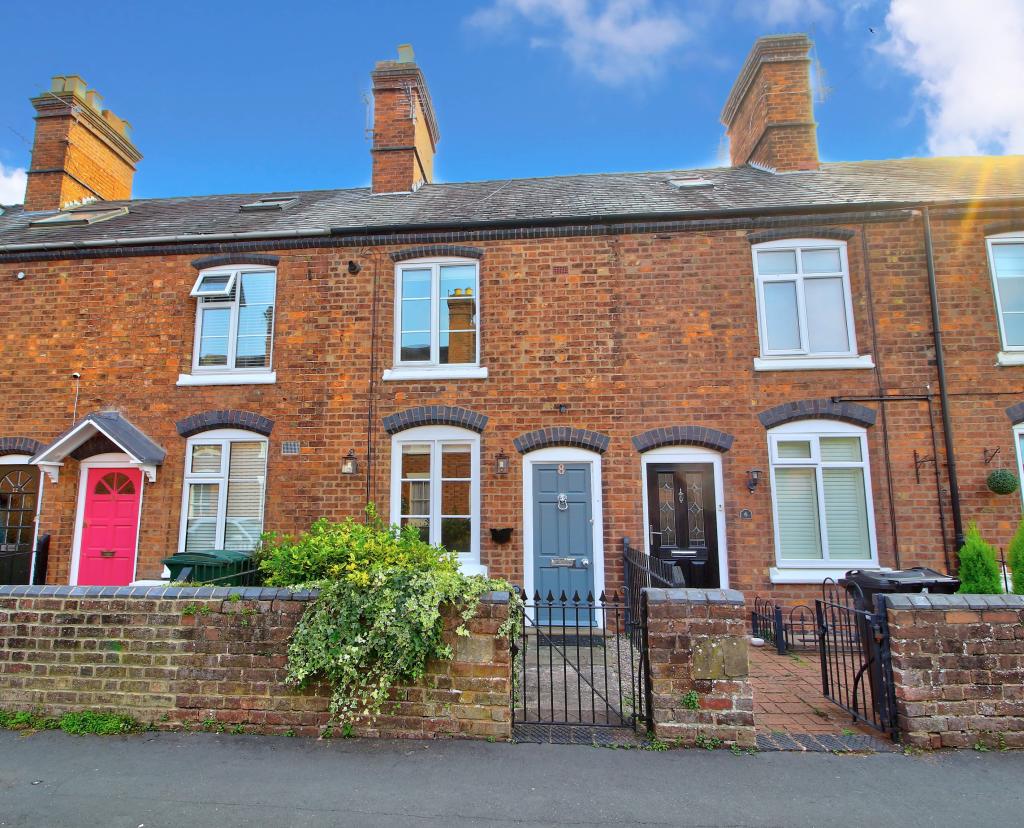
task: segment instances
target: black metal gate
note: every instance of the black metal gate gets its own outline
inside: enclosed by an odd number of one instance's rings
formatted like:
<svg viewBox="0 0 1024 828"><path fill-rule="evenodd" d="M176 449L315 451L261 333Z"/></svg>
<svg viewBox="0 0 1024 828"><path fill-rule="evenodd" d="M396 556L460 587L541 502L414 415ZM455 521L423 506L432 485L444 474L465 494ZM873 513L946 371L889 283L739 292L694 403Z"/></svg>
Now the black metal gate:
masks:
<svg viewBox="0 0 1024 828"><path fill-rule="evenodd" d="M626 624L626 604L620 593L581 596L536 595L522 605L522 631L512 645L513 663L512 724L551 725L581 725L589 727L634 727L645 722L645 673L641 646L635 645Z"/></svg>
<svg viewBox="0 0 1024 828"><path fill-rule="evenodd" d="M898 739L898 729L887 617L884 606L876 605L873 611L867 609L862 597L839 589L832 583L826 582L822 598L816 601L816 616L823 691L824 696L848 712L858 721Z"/></svg>
<svg viewBox="0 0 1024 828"><path fill-rule="evenodd" d="M653 587L660 588L685 587L685 583L681 570L670 562L655 558L647 553L631 547L629 537L624 537L623 542L623 569L626 588L624 593L626 626L633 646L638 648L642 646L641 592L645 588Z"/></svg>

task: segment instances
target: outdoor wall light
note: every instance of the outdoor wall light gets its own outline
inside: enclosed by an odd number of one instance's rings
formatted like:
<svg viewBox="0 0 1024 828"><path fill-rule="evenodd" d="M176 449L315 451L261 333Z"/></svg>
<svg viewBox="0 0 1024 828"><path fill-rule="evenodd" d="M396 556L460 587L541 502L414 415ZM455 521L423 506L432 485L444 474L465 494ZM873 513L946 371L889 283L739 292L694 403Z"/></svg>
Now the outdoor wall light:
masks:
<svg viewBox="0 0 1024 828"><path fill-rule="evenodd" d="M759 469L752 469L747 472L748 477L747 480L747 488L750 493L754 493L763 472Z"/></svg>
<svg viewBox="0 0 1024 828"><path fill-rule="evenodd" d="M350 449L347 455L343 459L341 467L342 474L351 475L358 473L358 462L353 449Z"/></svg>
<svg viewBox="0 0 1024 828"><path fill-rule="evenodd" d="M503 476L509 474L510 462L509 457L502 451L496 456L495 463L495 474Z"/></svg>
<svg viewBox="0 0 1024 828"><path fill-rule="evenodd" d="M360 273L363 267L357 262L353 260L349 260L347 267L347 270L350 275L356 275Z"/></svg>

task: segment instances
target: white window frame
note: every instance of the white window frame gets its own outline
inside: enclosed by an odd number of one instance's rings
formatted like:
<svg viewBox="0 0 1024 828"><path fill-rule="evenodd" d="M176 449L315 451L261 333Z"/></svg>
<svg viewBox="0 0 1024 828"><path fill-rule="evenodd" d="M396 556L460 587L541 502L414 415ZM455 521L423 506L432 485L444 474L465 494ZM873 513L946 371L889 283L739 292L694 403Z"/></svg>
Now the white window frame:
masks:
<svg viewBox="0 0 1024 828"><path fill-rule="evenodd" d="M277 269L271 266L251 264L238 264L228 268L220 267L200 271L189 295L196 299L196 308L191 373L179 375L177 386L203 385L263 384L276 382L276 373L273 369L273 354L278 305L277 286ZM242 276L247 273L269 273L273 275L275 283L274 314L271 325L268 358L268 365L259 367L235 367L240 309L238 290L233 301L206 304L205 299L223 298L229 296L232 288L240 288ZM207 309L214 310L230 309L230 317L227 338L227 364L222 366L200 366L203 315ZM229 274L229 281L224 290L216 294L201 295L197 292L206 276Z"/></svg>
<svg viewBox="0 0 1024 828"><path fill-rule="evenodd" d="M488 369L480 365L482 324L481 282L479 260L457 257L439 257L406 260L396 264L394 283L394 308L393 367L384 371L383 379L387 381L429 378L480 379L488 377ZM471 363L440 363L440 267L449 265L464 265L474 267L476 276L476 313L475 360ZM425 361L402 361L401 356L402 316L402 271L431 269L430 320L430 359Z"/></svg>
<svg viewBox="0 0 1024 828"><path fill-rule="evenodd" d="M753 264L760 350L760 356L754 360L755 370L807 370L874 367L871 357L858 355L846 242L839 240L804 238L793 238L752 245L751 252ZM827 352L809 352L807 316L804 283L809 279L834 278L841 275L842 281L849 348L843 351ZM796 349L769 349L768 344L768 325L764 290L766 283L796 282L796 289L798 333L801 345ZM825 274L803 274L799 250L839 249L841 272ZM761 275L758 264L758 252L794 250L798 271L794 274Z"/></svg>
<svg viewBox="0 0 1024 828"><path fill-rule="evenodd" d="M772 583L820 583L824 578L840 576L850 569L878 569L878 554L874 513L874 503L866 429L851 424L829 420L803 420L777 426L767 432L776 567L770 572ZM829 555L822 469L830 467L857 467L863 469L870 558L847 559L833 558ZM776 488L776 467L815 468L819 525L821 536L822 559L787 559L782 556ZM861 461L821 461L819 440L824 437L858 437L861 445ZM777 449L778 441L807 440L811 445L811 458L778 458Z"/></svg>
<svg viewBox="0 0 1024 828"><path fill-rule="evenodd" d="M995 263L992 249L998 244L1024 244L1024 233L1016 232L1010 232L986 237L986 252L1000 339L1001 349L997 356L997 365L1024 365L1024 345L1008 345L1007 342Z"/></svg>
<svg viewBox="0 0 1024 828"><path fill-rule="evenodd" d="M264 474L261 519L261 533L263 529L265 519L270 452L268 438L257 433L240 429L216 429L197 434L186 441L180 518L178 552L185 550L190 485L194 483L218 483L217 524L214 549L223 549L227 518L226 514L229 474L230 444L234 442L260 442L267 446ZM221 447L221 469L215 473L196 473L191 471L192 448L198 445L217 445Z"/></svg>
<svg viewBox="0 0 1024 828"><path fill-rule="evenodd" d="M1018 479L1024 480L1024 453L1022 453L1021 439L1024 438L1024 422L1014 425L1012 431L1014 443L1014 449L1017 462L1016 464L1017 468ZM1022 499L1022 507L1024 507L1024 485L1018 488Z"/></svg>
<svg viewBox="0 0 1024 828"><path fill-rule="evenodd" d="M401 514L402 450L406 444L431 444L430 493L431 504L430 519L430 544L441 544L441 500L442 496L441 475L441 445L446 444L469 445L471 458L470 502L470 520L471 532L469 553L458 553L460 566L466 574L486 574L486 568L480 564L480 436L475 432L453 426L423 426L396 433L392 438L390 520L392 524L400 525Z"/></svg>

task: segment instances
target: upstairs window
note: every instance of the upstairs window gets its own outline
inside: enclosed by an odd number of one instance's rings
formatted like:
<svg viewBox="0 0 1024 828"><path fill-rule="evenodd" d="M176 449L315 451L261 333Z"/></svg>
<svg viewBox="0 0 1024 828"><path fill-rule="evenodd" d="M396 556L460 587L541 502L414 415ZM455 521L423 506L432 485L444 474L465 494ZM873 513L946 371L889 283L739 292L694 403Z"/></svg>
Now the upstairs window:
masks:
<svg viewBox="0 0 1024 828"><path fill-rule="evenodd" d="M753 250L759 321L761 353L764 359L783 359L849 357L857 355L845 243L821 240L801 239L755 245Z"/></svg>
<svg viewBox="0 0 1024 828"><path fill-rule="evenodd" d="M271 369L276 289L276 272L265 268L239 267L206 271L199 274L190 294L198 300L193 367L193 373L265 372Z"/></svg>
<svg viewBox="0 0 1024 828"><path fill-rule="evenodd" d="M479 340L478 319L479 303L477 262L451 261L404 263L397 268L396 290L395 365L427 368L447 366L475 366L479 364Z"/></svg>
<svg viewBox="0 0 1024 828"><path fill-rule="evenodd" d="M998 317L1003 349L1007 351L1024 351L1024 234L991 237L987 242Z"/></svg>

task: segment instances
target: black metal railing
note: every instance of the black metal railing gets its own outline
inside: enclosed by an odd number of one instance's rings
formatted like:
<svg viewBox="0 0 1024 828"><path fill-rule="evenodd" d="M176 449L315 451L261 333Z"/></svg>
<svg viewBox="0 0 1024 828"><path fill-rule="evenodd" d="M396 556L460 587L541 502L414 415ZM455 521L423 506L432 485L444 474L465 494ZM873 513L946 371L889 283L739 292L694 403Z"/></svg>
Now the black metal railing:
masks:
<svg viewBox="0 0 1024 828"><path fill-rule="evenodd" d="M646 720L646 680L640 649L634 645L625 625L626 602L619 593L602 594L595 600L593 595L536 595L521 605L521 632L512 644L513 663L512 724L584 725L594 727L633 727Z"/></svg>
<svg viewBox="0 0 1024 828"><path fill-rule="evenodd" d="M623 540L623 568L625 587L624 593L625 611L625 622L633 647L641 646L641 621L640 606L642 589L651 587L668 588L674 587L680 588L685 586L685 580L681 570L671 562L652 557L647 553L630 546L630 539L626 536Z"/></svg>
<svg viewBox="0 0 1024 828"><path fill-rule="evenodd" d="M818 648L817 627L814 610L804 604L786 608L776 605L773 600L756 597L751 615L751 625L752 635L775 647L780 656L795 650L814 650Z"/></svg>
<svg viewBox="0 0 1024 828"><path fill-rule="evenodd" d="M823 586L823 597L817 600L815 608L823 689L824 696L851 714L853 719L898 739L898 731L888 623L884 605L878 604L869 610L858 587L852 585L853 592L837 588L834 582L827 581Z"/></svg>

